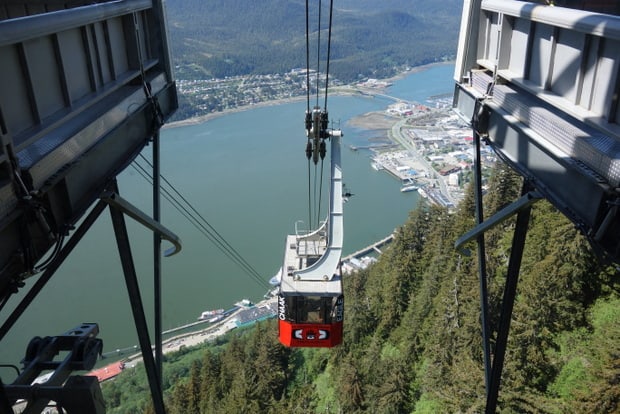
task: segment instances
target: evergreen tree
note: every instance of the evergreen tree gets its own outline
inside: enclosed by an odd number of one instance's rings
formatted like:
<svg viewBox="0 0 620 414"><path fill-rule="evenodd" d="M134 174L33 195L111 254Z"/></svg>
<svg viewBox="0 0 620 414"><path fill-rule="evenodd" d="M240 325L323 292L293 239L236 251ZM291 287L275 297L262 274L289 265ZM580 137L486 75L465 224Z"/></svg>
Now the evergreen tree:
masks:
<svg viewBox="0 0 620 414"><path fill-rule="evenodd" d="M352 359L351 355L347 355L341 365L339 384L341 384L339 395L339 401L344 412L351 413L359 412L363 408L364 400L363 384L362 377L357 367L356 361Z"/></svg>
<svg viewBox="0 0 620 414"><path fill-rule="evenodd" d="M218 388L218 381L220 374L220 360L217 354L208 349L204 353L202 360L202 364L200 376L201 379L200 384L200 413L217 413L217 401L221 398L223 390Z"/></svg>
<svg viewBox="0 0 620 414"><path fill-rule="evenodd" d="M200 371L200 365L198 361L194 361L191 366L187 387L187 406L188 412L199 413L200 411L201 400Z"/></svg>
<svg viewBox="0 0 620 414"><path fill-rule="evenodd" d="M169 361L177 359L184 364L164 370L169 413L304 413L308 412L387 413L482 412L485 406L478 271L475 255L468 257L454 250L454 241L475 224L472 218L473 194L470 189L463 205L453 214L436 207L422 207L413 212L374 266L345 278L345 344L332 350L284 348L278 343L275 322L261 323L249 331L233 332L225 346L204 349L199 357L168 356ZM545 201L534 205L524 252L500 392L499 409L508 412L616 412L620 406L620 325L617 269L599 264L587 243L570 222ZM491 329L495 336L515 220L508 220L486 233ZM138 396L149 392L140 374L104 388L124 409L108 409L110 413L143 412L148 404ZM489 180L485 211L489 214L517 199L521 178L502 168ZM133 392L129 398L123 390Z"/></svg>

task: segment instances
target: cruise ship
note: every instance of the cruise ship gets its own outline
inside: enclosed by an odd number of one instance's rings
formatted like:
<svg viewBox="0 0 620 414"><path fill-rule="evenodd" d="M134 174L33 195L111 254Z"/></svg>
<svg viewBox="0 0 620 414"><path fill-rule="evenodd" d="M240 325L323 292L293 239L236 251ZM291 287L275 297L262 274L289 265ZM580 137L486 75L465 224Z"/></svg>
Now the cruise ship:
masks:
<svg viewBox="0 0 620 414"><path fill-rule="evenodd" d="M225 311L224 309L216 309L214 310L210 310L202 312L200 316L196 319L201 320L209 320L219 316L223 315Z"/></svg>
<svg viewBox="0 0 620 414"><path fill-rule="evenodd" d="M383 170L384 168L380 161L377 160L373 158L373 160L371 163L372 168L377 171Z"/></svg>

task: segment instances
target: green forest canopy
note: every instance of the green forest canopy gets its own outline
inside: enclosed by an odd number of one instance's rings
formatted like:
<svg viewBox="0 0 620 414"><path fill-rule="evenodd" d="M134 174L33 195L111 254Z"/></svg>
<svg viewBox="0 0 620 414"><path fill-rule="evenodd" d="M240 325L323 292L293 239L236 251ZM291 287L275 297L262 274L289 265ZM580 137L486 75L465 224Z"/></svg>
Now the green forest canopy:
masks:
<svg viewBox="0 0 620 414"><path fill-rule="evenodd" d="M483 412L485 400L482 360L477 269L474 258L461 255L454 248L454 240L474 225L473 198L471 190L454 215L439 207L421 205L398 230L394 241L374 266L345 279L345 338L342 346L329 350L285 348L278 343L276 321L261 323L253 329L230 333L222 343L170 355L164 369L168 413L314 413L390 413ZM505 412L613 412L620 409L620 301L617 269L600 264L573 225L546 201L534 205L521 271L498 407ZM486 233L492 330L496 329L514 222L509 221ZM144 374L132 369L104 387L109 413L149 412L149 397ZM521 179L503 165L495 170L485 202L486 211L491 214L518 196Z"/></svg>

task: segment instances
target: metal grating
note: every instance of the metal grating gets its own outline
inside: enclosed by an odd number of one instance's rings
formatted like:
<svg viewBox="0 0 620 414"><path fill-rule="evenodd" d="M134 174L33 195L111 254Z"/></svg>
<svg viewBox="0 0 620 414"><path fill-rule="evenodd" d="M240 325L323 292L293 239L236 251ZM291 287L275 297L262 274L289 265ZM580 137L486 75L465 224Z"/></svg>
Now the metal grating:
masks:
<svg viewBox="0 0 620 414"><path fill-rule="evenodd" d="M611 185L615 187L620 186L620 142L585 124L573 119L565 113L561 115L547 104L527 93L520 92L507 85L495 85L492 91L492 101L505 111L536 132L547 142L565 154L580 161L605 179ZM472 74L472 86L481 93L487 93L486 87L492 79L489 74L475 70Z"/></svg>

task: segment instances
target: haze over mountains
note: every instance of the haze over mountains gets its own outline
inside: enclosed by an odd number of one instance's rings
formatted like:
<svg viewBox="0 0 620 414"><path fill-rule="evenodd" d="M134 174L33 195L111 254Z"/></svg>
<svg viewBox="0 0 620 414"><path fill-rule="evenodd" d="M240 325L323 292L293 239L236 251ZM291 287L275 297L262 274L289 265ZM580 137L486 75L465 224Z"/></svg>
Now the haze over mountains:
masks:
<svg viewBox="0 0 620 414"><path fill-rule="evenodd" d="M297 67L305 67L306 52L305 29L305 0L167 0L167 9L172 52L174 63L180 67L179 78L219 78L236 75L282 73ZM449 0L440 2L393 0L378 1L364 0L341 0L334 2L330 75L346 82L362 77L385 77L393 74L404 66L414 66L454 58L462 7L462 0ZM310 2L311 62L316 62L317 14L318 2ZM321 40L327 40L328 2L323 1ZM322 59L327 48L325 43L322 49Z"/></svg>

